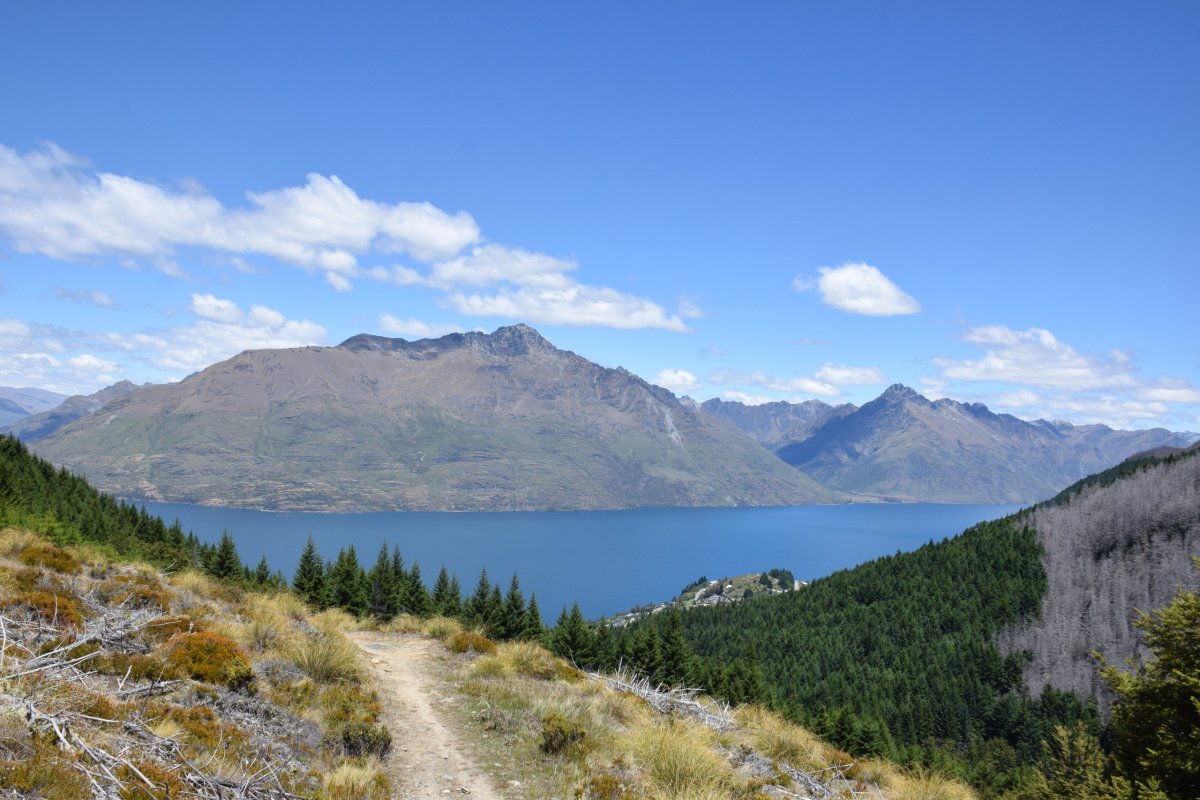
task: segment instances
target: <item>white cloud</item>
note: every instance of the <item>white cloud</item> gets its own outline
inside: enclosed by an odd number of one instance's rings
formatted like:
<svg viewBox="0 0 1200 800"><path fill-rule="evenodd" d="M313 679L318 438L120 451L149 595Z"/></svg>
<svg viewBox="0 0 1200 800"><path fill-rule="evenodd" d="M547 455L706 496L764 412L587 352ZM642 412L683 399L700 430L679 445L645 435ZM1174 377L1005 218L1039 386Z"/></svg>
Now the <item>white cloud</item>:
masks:
<svg viewBox="0 0 1200 800"><path fill-rule="evenodd" d="M778 398L760 395L753 395L736 390L723 390L720 395L721 399L728 401L740 402L746 405L761 405L773 402L778 402Z"/></svg>
<svg viewBox="0 0 1200 800"><path fill-rule="evenodd" d="M436 338L449 333L460 332L461 328L454 324L440 325L431 325L412 318L403 320L387 313L380 315L379 322L380 328L386 332L395 334L412 339Z"/></svg>
<svg viewBox="0 0 1200 800"><path fill-rule="evenodd" d="M133 334L107 334L100 338L110 347L137 353L154 366L181 372L193 372L249 349L287 348L324 343L326 332L322 326L306 320L290 320L277 310L261 305L253 305L247 313L231 301L209 295L192 295L192 311L198 319L193 324L160 330L143 331Z"/></svg>
<svg viewBox="0 0 1200 800"><path fill-rule="evenodd" d="M825 304L846 312L872 316L889 316L918 313L922 308L915 299L903 291L877 268L865 263L848 263L837 267L820 267L815 282L808 276L799 276L793 280L792 287L798 291L806 291L816 286Z"/></svg>
<svg viewBox="0 0 1200 800"><path fill-rule="evenodd" d="M707 377L709 382L721 385L750 385L796 395L836 396L840 394L839 389L828 382L806 377L782 378L770 376L760 371L748 373L729 370L722 370Z"/></svg>
<svg viewBox="0 0 1200 800"><path fill-rule="evenodd" d="M702 384L695 375L686 370L669 368L661 371L651 380L653 384L664 387L678 394L685 394L699 389Z"/></svg>
<svg viewBox="0 0 1200 800"><path fill-rule="evenodd" d="M1016 383L1043 388L1074 390L1084 390L1136 386L1137 382L1130 373L1130 364L1124 360L1103 359L1078 353L1068 345L1058 340L1047 330L1039 328L1018 331L1002 326L994 325L970 329L963 336L963 340L980 346L986 353L978 360L934 359L946 378L970 381L991 381Z"/></svg>
<svg viewBox="0 0 1200 800"><path fill-rule="evenodd" d="M73 290L55 286L55 293L58 298L80 303L92 305L103 308L116 308L117 304L113 298L106 292L94 290Z"/></svg>
<svg viewBox="0 0 1200 800"><path fill-rule="evenodd" d="M101 256L148 258L159 269L170 274L183 273L170 257L179 248L200 247L235 256L256 253L322 273L338 288L357 274L357 257L371 252L404 253L424 262L447 258L479 240L480 230L468 213L449 214L427 203L384 203L361 198L337 177L309 174L304 185L262 192L247 192L248 206L230 209L195 185L169 189L124 176L86 170L83 161L52 144L24 155L0 144L0 230L10 238L18 251L67 260Z"/></svg>
<svg viewBox="0 0 1200 800"><path fill-rule="evenodd" d="M86 353L67 359L66 363L75 379L88 384L110 385L120 380L123 373L119 365L115 362L104 359Z"/></svg>
<svg viewBox="0 0 1200 800"><path fill-rule="evenodd" d="M1193 387L1186 381L1178 380L1164 380L1158 384L1140 389L1136 394L1141 400L1193 405L1200 404L1200 390Z"/></svg>
<svg viewBox="0 0 1200 800"><path fill-rule="evenodd" d="M231 323L241 321L243 313L234 302L216 297L210 294L192 294L191 299L191 310L196 316L220 322Z"/></svg>
<svg viewBox="0 0 1200 800"><path fill-rule="evenodd" d="M1049 416L1065 418L1076 424L1100 423L1116 428L1126 428L1137 424L1159 419L1169 412L1169 407L1165 403L1136 401L1112 396L1060 396L1047 400L1045 407Z"/></svg>
<svg viewBox="0 0 1200 800"><path fill-rule="evenodd" d="M572 286L573 282L565 273L577 269L576 262L558 259L548 255L494 244L473 248L468 255L435 264L427 281L430 285L441 288L460 286L489 286L504 282L522 286L556 289Z"/></svg>
<svg viewBox="0 0 1200 800"><path fill-rule="evenodd" d="M857 386L887 383L887 379L883 372L877 368L871 367L853 367L826 363L816 371L815 376L820 381L837 386Z"/></svg>
<svg viewBox="0 0 1200 800"><path fill-rule="evenodd" d="M1023 390L1001 394L996 401L997 405L1002 408L1023 409L1036 407L1043 402L1040 395L1031 391Z"/></svg>
<svg viewBox="0 0 1200 800"><path fill-rule="evenodd" d="M667 314L661 306L646 299L626 294L610 288L572 284L561 288L524 287L514 290L502 290L492 295L453 293L444 298L444 306L463 314L475 316L500 316L529 322L573 326L599 326L622 329L654 328L681 332L689 331L688 327L679 316Z"/></svg>

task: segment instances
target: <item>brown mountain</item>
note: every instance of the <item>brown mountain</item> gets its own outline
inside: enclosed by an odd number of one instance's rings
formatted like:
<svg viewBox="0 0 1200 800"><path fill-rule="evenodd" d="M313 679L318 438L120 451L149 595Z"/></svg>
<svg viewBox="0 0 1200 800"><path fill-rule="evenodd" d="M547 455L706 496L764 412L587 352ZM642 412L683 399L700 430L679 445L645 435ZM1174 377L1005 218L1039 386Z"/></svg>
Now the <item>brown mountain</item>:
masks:
<svg viewBox="0 0 1200 800"><path fill-rule="evenodd" d="M751 436L755 441L773 451L783 446L805 440L830 421L844 417L856 411L857 407L851 404L833 406L818 400L810 400L799 403L782 401L753 405L713 398L699 405L703 412L729 421Z"/></svg>
<svg viewBox="0 0 1200 800"><path fill-rule="evenodd" d="M833 489L906 501L972 503L1027 503L1048 498L1076 480L1109 467L1136 453L1162 446L1180 447L1190 443L1188 437L1162 429L1119 431L1100 425L1075 426L1064 422L1028 422L1007 414L995 414L982 404L966 404L947 399L931 401L899 383L852 413L831 419L806 438L774 449L780 458Z"/></svg>
<svg viewBox="0 0 1200 800"><path fill-rule="evenodd" d="M360 334L335 347L248 351L174 384L143 387L34 444L38 454L80 472L105 491L132 498L276 509L350 511L402 509L438 510L574 509L693 505L775 505L838 501L843 498L775 458L728 423L712 418L623 369L607 369L553 345L528 326L518 325L487 333L466 333L412 342Z"/></svg>

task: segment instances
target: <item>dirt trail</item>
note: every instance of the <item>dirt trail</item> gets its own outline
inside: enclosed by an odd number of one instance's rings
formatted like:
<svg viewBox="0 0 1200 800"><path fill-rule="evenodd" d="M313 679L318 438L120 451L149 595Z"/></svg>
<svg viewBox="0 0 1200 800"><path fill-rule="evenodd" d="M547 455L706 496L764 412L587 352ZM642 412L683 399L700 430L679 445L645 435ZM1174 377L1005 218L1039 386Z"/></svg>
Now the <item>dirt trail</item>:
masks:
<svg viewBox="0 0 1200 800"><path fill-rule="evenodd" d="M388 760L388 769L396 786L398 800L440 798L467 795L484 800L504 800L494 788L493 778L475 765L457 731L447 723L448 709L440 706L451 699L435 691L436 679L430 674L434 665L436 642L415 636L358 632L350 637L367 653L376 677L384 707L384 721L393 733L393 750Z"/></svg>

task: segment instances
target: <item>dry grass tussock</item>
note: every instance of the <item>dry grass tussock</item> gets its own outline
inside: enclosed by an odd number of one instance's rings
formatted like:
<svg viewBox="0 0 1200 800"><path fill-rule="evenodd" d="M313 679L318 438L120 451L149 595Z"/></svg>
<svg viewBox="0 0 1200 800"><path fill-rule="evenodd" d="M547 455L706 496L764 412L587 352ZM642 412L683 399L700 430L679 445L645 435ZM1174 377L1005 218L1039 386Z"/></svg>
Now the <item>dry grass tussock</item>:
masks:
<svg viewBox="0 0 1200 800"><path fill-rule="evenodd" d="M311 621L303 604L290 595L251 593L220 584L200 573L186 572L166 578L147 566L93 558L86 548L59 548L30 531L12 528L0 531L0 612L4 617L4 641L0 653L0 795L86 800L96 797L271 800L297 796L317 800L387 800L388 780L369 746L384 739L379 733L380 703L363 678L357 649L341 633L346 621L335 614Z"/></svg>
<svg viewBox="0 0 1200 800"><path fill-rule="evenodd" d="M656 703L660 707L684 709L670 714L659 713L644 697L611 689L607 681L590 680L534 643L501 643L494 652L454 663L475 724L487 731L497 761L503 756L521 763L526 797L561 796L620 799L747 800L769 795L820 798L858 797L880 800L976 800L972 791L962 784L930 774L909 775L895 765L876 760L858 762L807 731L760 707L740 707L718 731L686 713L687 703Z"/></svg>
<svg viewBox="0 0 1200 800"><path fill-rule="evenodd" d="M444 641L453 635L459 632L463 629L461 624L456 620L440 616L435 616L426 621L422 628L422 632L427 636Z"/></svg>

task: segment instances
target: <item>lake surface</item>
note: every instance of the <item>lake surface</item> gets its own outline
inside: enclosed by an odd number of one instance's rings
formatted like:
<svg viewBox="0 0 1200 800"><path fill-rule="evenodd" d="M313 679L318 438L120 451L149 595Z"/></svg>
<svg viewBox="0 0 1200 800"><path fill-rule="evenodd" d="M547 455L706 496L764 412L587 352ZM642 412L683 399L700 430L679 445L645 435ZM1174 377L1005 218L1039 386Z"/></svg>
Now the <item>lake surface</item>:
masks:
<svg viewBox="0 0 1200 800"><path fill-rule="evenodd" d="M324 558L335 558L340 548L353 544L365 569L373 565L383 542L400 547L408 565L419 562L425 582L431 586L442 564L458 576L465 593L471 592L484 566L491 580L506 589L515 570L526 596L535 591L546 622L553 622L562 607L577 601L588 618L617 613L637 605L665 600L702 575L715 579L779 567L791 570L797 578L809 580L882 556L916 548L929 541L954 535L976 523L1013 513L1019 505L869 504L775 508L684 508L605 511L464 513L398 512L345 514L281 513L147 502L145 509L170 523L175 518L204 541L217 541L224 529L232 533L243 561L253 566L262 555L290 579L309 535Z"/></svg>

